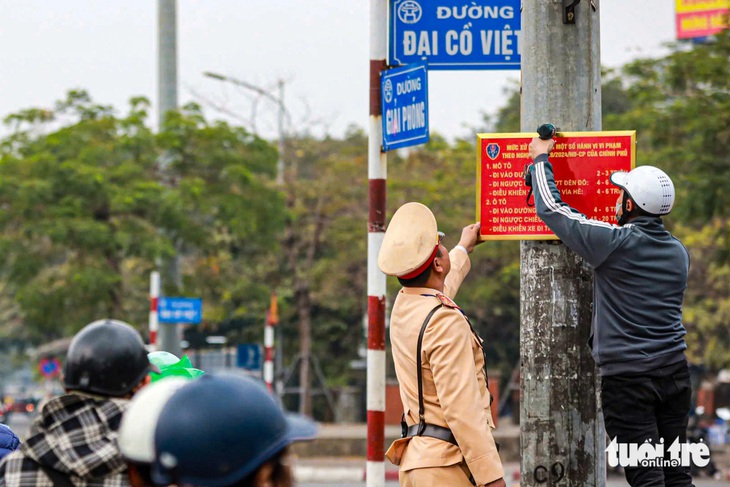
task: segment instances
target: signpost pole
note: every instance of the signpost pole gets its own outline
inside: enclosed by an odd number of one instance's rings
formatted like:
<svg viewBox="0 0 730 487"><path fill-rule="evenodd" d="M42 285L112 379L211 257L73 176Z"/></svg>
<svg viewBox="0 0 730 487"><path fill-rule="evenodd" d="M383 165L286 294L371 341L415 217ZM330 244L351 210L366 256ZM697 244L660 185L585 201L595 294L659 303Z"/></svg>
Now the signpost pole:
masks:
<svg viewBox="0 0 730 487"><path fill-rule="evenodd" d="M270 307L268 311L265 325L264 342L265 357L263 367L263 378L269 392L274 392L274 353L275 331L275 327L278 323L278 307L276 294L272 291Z"/></svg>
<svg viewBox="0 0 730 487"><path fill-rule="evenodd" d="M521 405L520 416L521 438L521 484L533 485L605 486L605 439L596 391L599 379L587 345L591 327L592 273L575 254L558 241L521 241ZM591 1L576 5L571 23L563 23L563 3L524 0L522 17L522 77L521 132L534 132L539 124L549 122L567 131L596 131L601 129L601 103L599 13Z"/></svg>
<svg viewBox="0 0 730 487"><path fill-rule="evenodd" d="M367 449L366 482L368 487L383 487L385 483L384 447L385 432L385 307L386 278L377 266L377 259L385 233L386 202L387 153L381 150L383 141L380 78L380 72L386 69L387 23L387 0L370 0L370 17L369 126L368 163L369 187L368 256L368 338L367 363Z"/></svg>
<svg viewBox="0 0 730 487"><path fill-rule="evenodd" d="M157 336L159 324L158 317L158 309L160 286L160 275L158 271L153 271L150 275L150 301L149 324L149 345L150 351L157 351Z"/></svg>

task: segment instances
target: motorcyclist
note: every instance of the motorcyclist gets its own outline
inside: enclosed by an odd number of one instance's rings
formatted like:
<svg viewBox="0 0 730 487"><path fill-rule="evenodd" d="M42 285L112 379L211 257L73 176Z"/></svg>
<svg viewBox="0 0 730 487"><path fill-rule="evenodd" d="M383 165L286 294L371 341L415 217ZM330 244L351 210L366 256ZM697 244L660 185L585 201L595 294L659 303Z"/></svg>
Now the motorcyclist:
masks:
<svg viewBox="0 0 730 487"><path fill-rule="evenodd" d="M262 384L250 378L222 374L216 376L207 374L179 388L164 404L165 414L160 415L154 434L155 458L152 467L152 480L158 485L194 485L200 487L291 487L294 483L287 459L288 447L294 441L314 438L317 426L312 421L303 417L285 414L278 403Z"/></svg>
<svg viewBox="0 0 730 487"><path fill-rule="evenodd" d="M154 444L154 437L156 425L167 401L174 393L189 381L177 376L160 378L135 395L122 420L119 432L119 448L127 463L129 479L132 487L154 487L151 477L151 467L155 457ZM168 410L165 414L175 414L175 411Z"/></svg>
<svg viewBox="0 0 730 487"><path fill-rule="evenodd" d="M84 487L123 487L129 485L126 466L117 446L118 428L131 396L150 381L149 371L160 371L148 361L146 348L139 333L127 323L110 319L104 319L89 324L76 334L71 342L63 369L62 381L66 394L51 398L41 406L39 414L33 422L27 440L14 452L9 454L0 465L0 487L46 487L50 485Z"/></svg>

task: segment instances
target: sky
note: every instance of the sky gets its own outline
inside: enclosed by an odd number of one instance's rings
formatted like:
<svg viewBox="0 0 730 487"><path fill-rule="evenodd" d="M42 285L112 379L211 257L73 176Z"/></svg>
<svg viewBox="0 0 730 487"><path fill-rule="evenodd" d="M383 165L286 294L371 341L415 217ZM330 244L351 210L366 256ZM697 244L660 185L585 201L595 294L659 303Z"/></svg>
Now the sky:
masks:
<svg viewBox="0 0 730 487"><path fill-rule="evenodd" d="M284 81L284 102L290 115L288 131L340 137L353 125L366 129L368 125L369 79L369 0L177 0L179 103L199 102L209 118L220 118L246 125L264 137L274 139L277 134L275 103L256 97L252 91L206 77L203 72L214 72L252 84L276 95L278 80ZM25 108L50 108L71 89L85 88L97 103L114 106L120 115L126 113L129 98L143 95L152 101L151 124L156 127L157 87L157 0L0 0L0 118ZM507 101L504 91L519 80L519 71L432 71L429 75L429 128L451 139L471 136L483 126L483 113L493 113ZM618 67L638 57L657 57L667 52L663 44L675 40L674 0L597 0L601 17L601 59L603 66ZM0 136L8 133L6 128L0 128Z"/></svg>

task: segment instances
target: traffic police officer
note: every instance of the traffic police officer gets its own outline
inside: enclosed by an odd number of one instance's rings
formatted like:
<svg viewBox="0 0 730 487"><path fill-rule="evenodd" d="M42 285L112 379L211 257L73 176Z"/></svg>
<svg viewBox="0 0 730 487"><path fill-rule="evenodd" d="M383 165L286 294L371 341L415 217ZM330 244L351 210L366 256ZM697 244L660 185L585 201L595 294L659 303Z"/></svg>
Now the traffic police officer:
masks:
<svg viewBox="0 0 730 487"><path fill-rule="evenodd" d="M470 268L469 254L478 242L479 223L464 228L458 245L449 253L442 243L443 233L438 231L436 219L430 209L420 203L410 202L399 208L393 216L384 237L378 260L379 267L385 274L397 277L402 286L393 305L390 324L391 345L404 413L403 420L404 437L395 441L386 454L389 460L400 467L400 482L402 486L433 486L468 487L473 485L504 486L504 471L491 431L494 427L490 410L491 397L487 388L487 376L481 338L475 332L466 316L452 300Z"/></svg>

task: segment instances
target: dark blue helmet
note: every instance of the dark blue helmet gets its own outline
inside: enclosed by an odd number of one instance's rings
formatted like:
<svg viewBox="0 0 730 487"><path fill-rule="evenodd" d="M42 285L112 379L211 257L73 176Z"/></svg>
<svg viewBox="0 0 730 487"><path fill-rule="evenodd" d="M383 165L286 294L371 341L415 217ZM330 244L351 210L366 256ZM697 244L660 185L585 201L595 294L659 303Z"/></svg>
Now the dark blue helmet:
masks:
<svg viewBox="0 0 730 487"><path fill-rule="evenodd" d="M164 405L165 412L158 421L155 432L155 459L152 466L152 479L160 485L185 484L208 487L222 487L237 483L256 471L266 462L294 441L314 438L317 429L313 421L302 417L286 416L278 403L262 384L250 378L228 375L206 375L178 389Z"/></svg>

